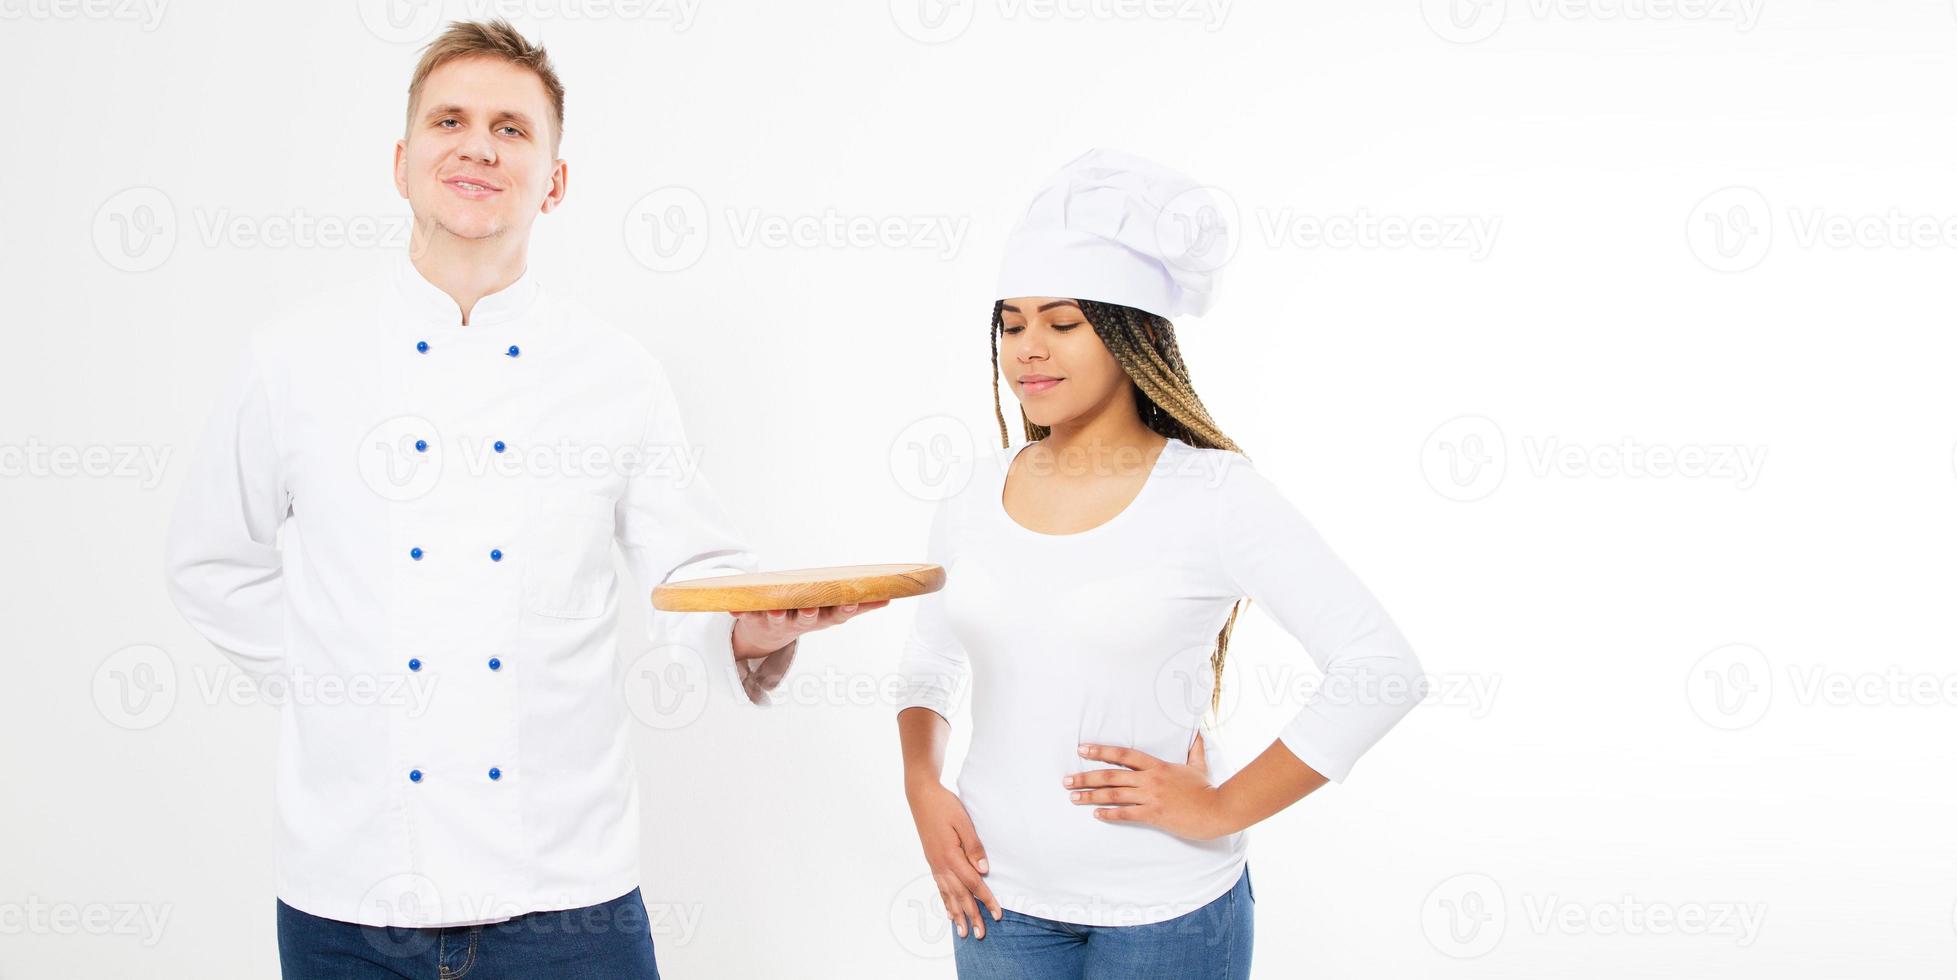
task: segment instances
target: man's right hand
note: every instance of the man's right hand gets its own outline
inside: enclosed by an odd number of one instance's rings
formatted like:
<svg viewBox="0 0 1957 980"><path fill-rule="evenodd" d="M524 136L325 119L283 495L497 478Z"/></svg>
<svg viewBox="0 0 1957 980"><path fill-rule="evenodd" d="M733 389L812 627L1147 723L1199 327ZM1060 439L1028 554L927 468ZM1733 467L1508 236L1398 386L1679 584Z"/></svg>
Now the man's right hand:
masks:
<svg viewBox="0 0 1957 980"><path fill-rule="evenodd" d="M981 902L997 921L1002 916L1003 910L981 877L990 872L985 853L969 816L958 796L935 780L927 785L911 788L907 795L924 852L949 917L961 938L970 935L982 939L985 934L985 914L978 909Z"/></svg>

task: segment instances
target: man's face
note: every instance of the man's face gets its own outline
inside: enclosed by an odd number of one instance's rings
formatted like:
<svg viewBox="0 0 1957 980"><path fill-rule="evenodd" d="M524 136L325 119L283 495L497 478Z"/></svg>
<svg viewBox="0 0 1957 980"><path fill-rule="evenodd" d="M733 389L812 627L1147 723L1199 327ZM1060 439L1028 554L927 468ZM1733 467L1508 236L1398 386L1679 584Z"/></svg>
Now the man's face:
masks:
<svg viewBox="0 0 1957 980"><path fill-rule="evenodd" d="M440 232L471 241L510 236L525 241L536 215L552 210L563 198L567 174L564 162L555 158L548 95L536 73L494 57L470 57L448 61L426 77L404 140L397 142L393 172L398 192L409 201L417 224L431 242Z"/></svg>

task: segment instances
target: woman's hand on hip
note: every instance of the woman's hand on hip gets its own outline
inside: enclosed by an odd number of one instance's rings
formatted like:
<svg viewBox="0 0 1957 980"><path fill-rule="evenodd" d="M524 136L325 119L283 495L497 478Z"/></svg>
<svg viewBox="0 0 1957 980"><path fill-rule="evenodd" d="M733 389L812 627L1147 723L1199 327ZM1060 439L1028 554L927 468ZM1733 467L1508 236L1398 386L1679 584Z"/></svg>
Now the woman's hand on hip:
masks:
<svg viewBox="0 0 1957 980"><path fill-rule="evenodd" d="M936 781L908 789L909 802L924 852L949 917L961 938L970 935L981 940L985 934L985 912L978 907L982 903L996 922L1003 910L982 878L989 870L986 855L967 812L957 795Z"/></svg>
<svg viewBox="0 0 1957 980"><path fill-rule="evenodd" d="M1111 763L1124 768L1087 770L1063 777L1063 787L1076 805L1097 807L1092 814L1101 821L1146 823L1186 839L1208 840L1235 832L1226 815L1222 792L1210 783L1202 736L1199 731L1184 763L1171 763L1131 748L1093 744L1080 745L1079 753L1085 759Z"/></svg>

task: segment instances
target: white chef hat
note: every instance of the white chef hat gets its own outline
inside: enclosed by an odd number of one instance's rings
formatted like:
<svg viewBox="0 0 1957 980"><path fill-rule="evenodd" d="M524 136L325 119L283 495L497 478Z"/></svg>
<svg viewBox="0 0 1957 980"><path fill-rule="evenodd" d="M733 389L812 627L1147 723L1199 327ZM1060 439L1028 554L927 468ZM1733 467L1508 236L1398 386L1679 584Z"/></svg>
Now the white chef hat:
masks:
<svg viewBox="0 0 1957 980"><path fill-rule="evenodd" d="M1093 149L1060 168L1035 196L1007 241L996 297L1055 296L1127 305L1172 319L1181 314L1203 315L1216 299L1218 269L1229 255L1231 230L1222 201L1208 189L1184 175L1141 157L1115 150Z"/></svg>

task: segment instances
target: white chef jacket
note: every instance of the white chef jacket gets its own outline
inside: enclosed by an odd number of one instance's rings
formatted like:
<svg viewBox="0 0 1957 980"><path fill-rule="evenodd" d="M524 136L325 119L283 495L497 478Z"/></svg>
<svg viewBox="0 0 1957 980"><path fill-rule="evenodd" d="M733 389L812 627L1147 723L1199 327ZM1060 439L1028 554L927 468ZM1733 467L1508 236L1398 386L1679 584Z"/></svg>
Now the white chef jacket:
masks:
<svg viewBox="0 0 1957 980"><path fill-rule="evenodd" d="M422 276L403 253L387 272L318 299L250 336L243 363L219 401L183 487L168 539L167 571L171 598L196 629L254 676L286 677L292 696L282 699L277 771L277 897L303 912L343 921L396 926L458 925L594 904L629 893L639 882L637 791L626 709L616 678L614 540L640 585L757 569L697 465L702 450L687 441L665 370L642 346L575 304L550 297L527 271L507 288L478 300L465 327L455 300ZM653 614L655 643L683 645L709 673L701 682L746 693L741 700L768 704L794 652L793 644L757 665L732 657L730 613ZM300 690L327 690L322 679L346 682L346 696L302 698ZM383 697L415 684L427 697Z"/></svg>
<svg viewBox="0 0 1957 980"><path fill-rule="evenodd" d="M1168 762L1183 763L1211 702L1211 651L1233 603L1247 596L1298 641L1325 677L1305 707L1281 729L1280 738L1293 754L1332 781L1345 780L1355 762L1424 697L1427 688L1415 653L1379 603L1283 494L1239 453L1197 447L1169 438L1136 498L1112 520L1077 534L1045 534L1020 526L1003 507L1004 478L1022 445L981 455L966 489L938 504L927 548L928 560L946 567L946 587L920 599L901 665L908 684L898 710L921 705L948 717L969 686L972 733L956 787L988 856L987 884L1004 907L1028 915L1099 927L1157 923L1195 910L1231 890L1246 862L1247 834L1196 842L1144 824L1104 822L1069 798L1062 776L1105 766L1078 757L1080 742L1131 747ZM1259 693L1224 688L1224 704Z"/></svg>

